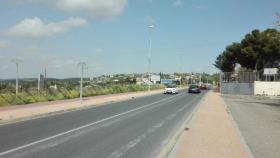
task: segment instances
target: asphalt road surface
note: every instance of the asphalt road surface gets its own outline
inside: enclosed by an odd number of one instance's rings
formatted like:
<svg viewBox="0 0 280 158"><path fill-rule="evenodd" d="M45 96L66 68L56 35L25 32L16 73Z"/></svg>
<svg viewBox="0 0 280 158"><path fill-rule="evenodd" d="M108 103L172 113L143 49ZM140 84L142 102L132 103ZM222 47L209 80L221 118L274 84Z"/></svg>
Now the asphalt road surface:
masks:
<svg viewBox="0 0 280 158"><path fill-rule="evenodd" d="M0 157L9 158L117 158L121 157L132 158L151 158L156 156L168 139L176 130L180 126L182 122L193 110L206 93L196 94L188 94L185 90L176 95L168 95L160 94L138 98L116 103L112 103L97 107L47 117L0 126Z"/></svg>
<svg viewBox="0 0 280 158"><path fill-rule="evenodd" d="M223 97L243 137L249 148L252 153L253 157L258 158L280 158L280 99L277 97L273 99L268 97L258 96L236 95L223 95Z"/></svg>

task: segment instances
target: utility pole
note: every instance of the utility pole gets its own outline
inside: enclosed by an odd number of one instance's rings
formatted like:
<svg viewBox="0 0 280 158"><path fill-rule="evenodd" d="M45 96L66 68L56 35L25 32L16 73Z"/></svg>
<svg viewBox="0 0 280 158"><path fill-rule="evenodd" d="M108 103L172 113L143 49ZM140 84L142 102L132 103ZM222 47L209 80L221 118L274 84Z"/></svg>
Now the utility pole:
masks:
<svg viewBox="0 0 280 158"><path fill-rule="evenodd" d="M222 89L223 77L223 75L222 77L223 73L224 72L220 71L219 76L219 90L222 94Z"/></svg>
<svg viewBox="0 0 280 158"><path fill-rule="evenodd" d="M180 74L180 88L182 88L182 74Z"/></svg>
<svg viewBox="0 0 280 158"><path fill-rule="evenodd" d="M41 72L38 76L38 81L37 85L38 93L40 90L41 84L40 86L41 78Z"/></svg>
<svg viewBox="0 0 280 158"><path fill-rule="evenodd" d="M149 77L148 82L149 80L148 87L148 91L150 94L150 88L151 84L150 86L151 82L151 63L152 49L152 30L154 27L154 25L150 25L149 27L148 25L149 31L149 54L148 65L149 63L148 67L149 71L148 69L149 73L148 75Z"/></svg>
<svg viewBox="0 0 280 158"><path fill-rule="evenodd" d="M83 80L84 70L87 66L88 65L84 62L80 62L79 61L78 66L81 70L80 83L80 102L82 105L83 99Z"/></svg>
<svg viewBox="0 0 280 158"><path fill-rule="evenodd" d="M46 90L47 86L47 71L45 67L44 71L44 75L45 73L44 78L44 87Z"/></svg>
<svg viewBox="0 0 280 158"><path fill-rule="evenodd" d="M276 15L277 21L273 24L277 27L280 27L280 13L277 13Z"/></svg>
<svg viewBox="0 0 280 158"><path fill-rule="evenodd" d="M14 58L16 59L12 59L12 62L16 64L16 96L18 93L18 86L19 72L19 65L22 61L20 59Z"/></svg>
<svg viewBox="0 0 280 158"><path fill-rule="evenodd" d="M200 72L199 82L199 86L201 86L202 78L201 74Z"/></svg>
<svg viewBox="0 0 280 158"><path fill-rule="evenodd" d="M183 71L182 66L182 57L180 52L179 57L179 62L180 76L180 88L182 88L182 75Z"/></svg>

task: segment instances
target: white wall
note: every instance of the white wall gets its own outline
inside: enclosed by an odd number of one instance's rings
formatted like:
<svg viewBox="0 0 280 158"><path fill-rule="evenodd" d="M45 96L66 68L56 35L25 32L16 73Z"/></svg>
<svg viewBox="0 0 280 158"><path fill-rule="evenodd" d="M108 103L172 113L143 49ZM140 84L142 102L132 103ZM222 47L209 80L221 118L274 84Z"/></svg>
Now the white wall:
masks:
<svg viewBox="0 0 280 158"><path fill-rule="evenodd" d="M280 95L280 82L269 82L255 81L254 90L254 95L264 95L275 96Z"/></svg>

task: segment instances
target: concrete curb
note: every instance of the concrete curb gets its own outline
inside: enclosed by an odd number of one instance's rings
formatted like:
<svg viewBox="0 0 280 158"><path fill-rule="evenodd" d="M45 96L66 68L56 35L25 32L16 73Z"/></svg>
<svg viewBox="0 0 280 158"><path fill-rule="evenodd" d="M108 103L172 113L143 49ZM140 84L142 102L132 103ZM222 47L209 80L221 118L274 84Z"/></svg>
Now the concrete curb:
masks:
<svg viewBox="0 0 280 158"><path fill-rule="evenodd" d="M174 154L182 139L181 138L183 134L184 131L190 129L192 125L194 119L198 110L199 110L201 106L203 101L204 101L206 96L207 96L208 92L202 97L202 98L197 105L193 110L189 116L186 116L189 114L186 114L185 118L186 118L175 134L172 134L168 142L161 150L156 158L171 158L175 155Z"/></svg>
<svg viewBox="0 0 280 158"><path fill-rule="evenodd" d="M242 133L239 128L237 123L234 119L229 108L228 107L228 106L225 101L222 94L220 94L221 99L225 107L226 111L227 112L231 122L232 122L234 128L236 132L240 139L241 143L242 144L244 148L246 153L248 154L246 155L250 157L247 158L254 158L253 154L252 154L251 150L248 145L243 136Z"/></svg>

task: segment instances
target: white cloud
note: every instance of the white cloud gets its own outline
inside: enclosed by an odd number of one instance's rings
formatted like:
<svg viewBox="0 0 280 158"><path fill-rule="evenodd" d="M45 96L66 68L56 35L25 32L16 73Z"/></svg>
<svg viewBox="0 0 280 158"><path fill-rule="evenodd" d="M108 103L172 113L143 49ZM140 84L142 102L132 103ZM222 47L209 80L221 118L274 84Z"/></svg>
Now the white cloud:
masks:
<svg viewBox="0 0 280 158"><path fill-rule="evenodd" d="M44 23L40 18L35 17L33 18L27 18L18 23L7 30L7 35L14 36L24 37L29 38L37 38L50 36L55 34L62 33L69 31L71 29L85 26L88 24L87 21L81 18L69 18L63 21L57 22Z"/></svg>
<svg viewBox="0 0 280 158"><path fill-rule="evenodd" d="M1 70L7 70L8 69L8 65L4 65L0 67Z"/></svg>
<svg viewBox="0 0 280 158"><path fill-rule="evenodd" d="M0 48L7 48L9 46L9 42L5 40L0 40Z"/></svg>
<svg viewBox="0 0 280 158"><path fill-rule="evenodd" d="M173 6L178 7L182 6L183 4L183 0L176 0L173 2Z"/></svg>
<svg viewBox="0 0 280 158"><path fill-rule="evenodd" d="M200 5L192 5L192 8L197 9L206 9L207 7L208 6Z"/></svg>
<svg viewBox="0 0 280 158"><path fill-rule="evenodd" d="M42 4L46 4L51 7L60 10L67 12L74 13L81 13L90 15L96 17L107 17L109 18L117 16L121 14L126 6L128 2L128 0L13 0L15 4L16 3L32 3L42 5Z"/></svg>
<svg viewBox="0 0 280 158"><path fill-rule="evenodd" d="M85 12L93 16L100 17L112 17L120 15L123 11L125 7L127 4L127 0L57 0L59 1L54 1L57 8L68 12Z"/></svg>
<svg viewBox="0 0 280 158"><path fill-rule="evenodd" d="M15 73L15 65L10 61L15 58L16 58L21 60L20 69L20 76L24 78L35 77L40 73L46 68L49 77L56 77L60 78L71 77L79 76L79 69L77 66L78 62L85 61L88 65L88 70L92 76L93 71L95 75L97 73L102 74L104 70L104 65L106 64L106 60L104 55L107 51L101 48L96 49L93 47L86 52L81 52L78 54L69 55L73 53L67 54L63 54L65 53L58 50L48 51L43 47L35 43L31 43L33 44L20 45L16 47L11 47L4 51L0 52L0 78L13 78ZM84 73L87 75L87 72Z"/></svg>

